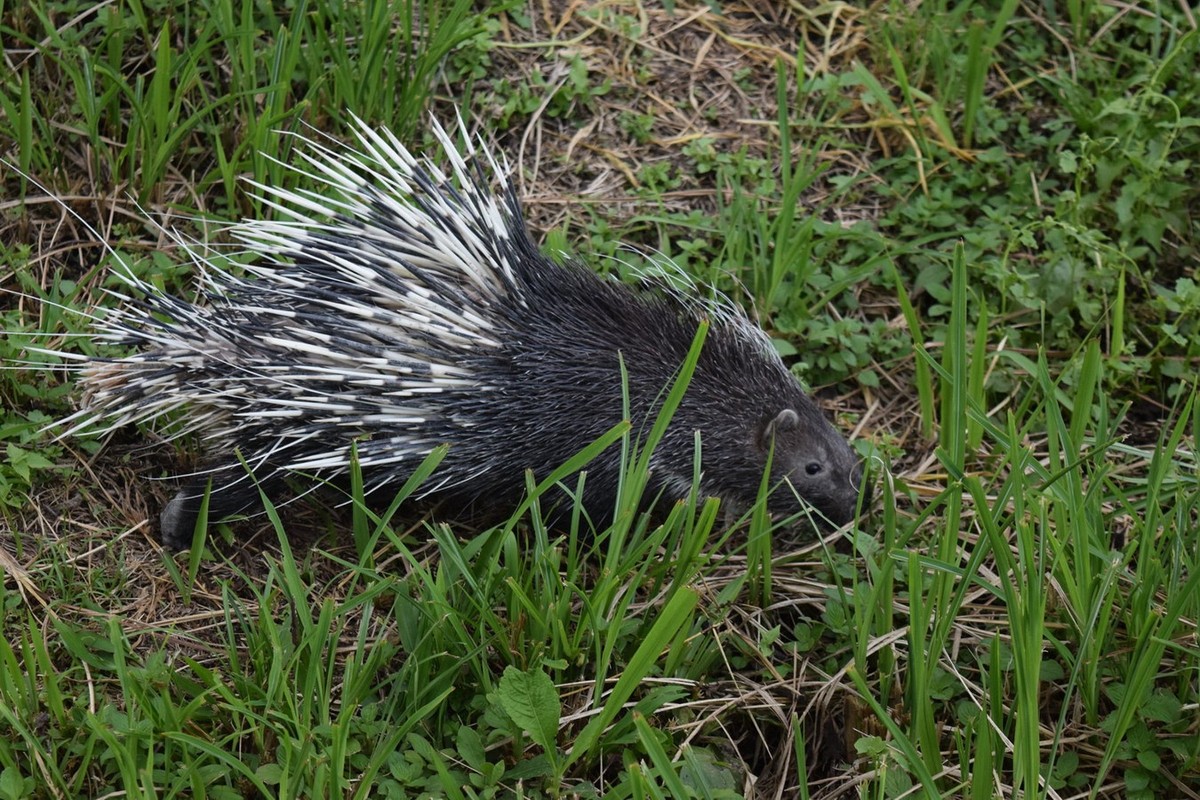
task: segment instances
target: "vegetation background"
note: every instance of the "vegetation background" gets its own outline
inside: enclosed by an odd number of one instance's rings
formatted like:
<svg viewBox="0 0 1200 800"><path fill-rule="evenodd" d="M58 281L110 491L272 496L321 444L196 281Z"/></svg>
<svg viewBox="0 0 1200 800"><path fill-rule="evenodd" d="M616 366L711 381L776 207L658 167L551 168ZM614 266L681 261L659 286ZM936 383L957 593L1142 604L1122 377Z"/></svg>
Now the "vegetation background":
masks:
<svg viewBox="0 0 1200 800"><path fill-rule="evenodd" d="M1197 462L1200 287L1196 281L1200 184L1200 33L1186 2L881 0L873 3L670 0L333 0L0 2L0 359L0 608L0 797L928 797L1200 797L1200 469ZM417 149L429 144L428 115L452 120L455 108L509 161L535 231L601 270L621 273L657 253L747 307L872 462L876 502L855 526L823 541L800 541L759 514L733 522L700 497L659 525L633 518L589 541L542 526L534 506L494 529L451 529L431 518L306 506L213 530L205 547L174 559L156 546L151 522L186 456L146 431L120 431L106 441L54 440L43 429L72 410L71 376L34 347L93 353L88 318L115 302L115 262L175 293L195 295L195 269L172 236L221 243L226 220L267 215L243 180L283 181L291 130L344 134L349 112L394 129Z"/></svg>

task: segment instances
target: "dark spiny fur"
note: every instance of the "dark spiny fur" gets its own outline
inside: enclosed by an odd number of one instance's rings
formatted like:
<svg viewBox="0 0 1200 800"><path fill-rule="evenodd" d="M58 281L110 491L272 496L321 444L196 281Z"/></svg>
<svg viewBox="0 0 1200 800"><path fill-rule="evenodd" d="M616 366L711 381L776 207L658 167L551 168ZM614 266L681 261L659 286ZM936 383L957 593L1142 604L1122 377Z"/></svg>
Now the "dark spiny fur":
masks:
<svg viewBox="0 0 1200 800"><path fill-rule="evenodd" d="M478 155L463 161L438 128L454 177L439 175L434 164L411 157L393 138L359 127L360 151L330 151L310 142L306 164L330 182L334 200L258 187L283 206L283 223L246 222L239 235L262 255L252 277L240 280L209 264L207 304L199 308L129 279L148 299L107 319L100 335L140 349L127 359L93 361L84 371L85 403L74 429L156 419L178 408L186 409L180 429L199 433L210 467L188 482L161 514L163 543L175 549L189 545L206 486L211 479L211 519L254 506L259 494L240 459L270 495L293 471L333 479L347 474L352 440L369 487L399 486L435 445L449 443L449 452L430 482L431 492L459 504L502 508L520 502L528 468L541 478L623 419L621 364L625 367L633 431L647 430L705 318L712 325L687 392L652 460L651 496L680 500L692 486L696 430L702 438L702 491L740 510L754 504L773 442L771 511L791 515L809 505L834 524L846 523L855 512L861 475L857 457L791 376L762 333L728 305L687 299L672 292L646 294L598 277L578 264L558 265L540 253L528 235L512 186L493 196ZM614 509L621 453L612 446L588 466L584 505L599 520Z"/></svg>

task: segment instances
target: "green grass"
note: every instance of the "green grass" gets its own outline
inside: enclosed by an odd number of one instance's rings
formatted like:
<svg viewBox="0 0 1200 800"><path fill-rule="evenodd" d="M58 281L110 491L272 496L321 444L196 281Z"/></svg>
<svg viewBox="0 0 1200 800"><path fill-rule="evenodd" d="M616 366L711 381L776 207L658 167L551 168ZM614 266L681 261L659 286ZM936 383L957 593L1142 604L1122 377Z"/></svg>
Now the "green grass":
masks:
<svg viewBox="0 0 1200 800"><path fill-rule="evenodd" d="M767 26L735 4L473 4L456 0L270 3L0 3L0 184L0 574L0 797L738 797L1097 797L1172 798L1200 792L1200 458L1200 289L1197 285L1200 33L1182 6L1067 3L1063 8L930 2L799 8ZM88 319L112 304L117 263L173 293L195 294L195 267L162 228L222 245L225 220L266 213L242 180L288 181L289 130L342 133L350 112L427 144L427 110L449 120L458 106L516 166L529 214L551 248L581 253L599 270L635 273L654 251L753 312L800 376L820 391L871 465L876 500L857 525L823 542L801 538L757 509L737 520L700 495L653 522L635 513L653 446L619 425L529 492L529 501L491 528L449 527L404 503L437 463L437 453L384 510L368 508L352 475L348 509L271 509L259 524L215 525L191 555L169 558L147 533L169 488L156 481L187 462L148 432L122 431L107 440L52 440L44 428L73 408L71 378L29 347L92 353ZM536 498L608 445L624 447L626 467L617 524L588 537L581 517L550 527Z"/></svg>

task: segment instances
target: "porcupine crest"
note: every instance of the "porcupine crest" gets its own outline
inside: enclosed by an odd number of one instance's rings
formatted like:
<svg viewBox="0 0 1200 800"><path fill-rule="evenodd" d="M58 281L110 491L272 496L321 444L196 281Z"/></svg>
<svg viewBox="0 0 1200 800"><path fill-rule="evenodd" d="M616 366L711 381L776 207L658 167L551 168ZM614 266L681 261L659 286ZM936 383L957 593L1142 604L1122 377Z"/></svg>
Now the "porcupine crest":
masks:
<svg viewBox="0 0 1200 800"><path fill-rule="evenodd" d="M353 442L369 485L398 484L436 445L449 442L451 450L428 489L470 501L506 503L519 499L525 468L544 472L562 463L621 418L621 365L628 369L632 414L643 423L686 354L702 316L714 325L687 397L654 460L659 488L674 500L691 487L694 430L712 438L703 489L740 504L754 500L770 440L780 441L780 474L808 478L815 464L825 471L828 485L794 488L836 523L852 514L859 478L853 453L791 378L760 330L730 308L672 297L646 298L575 265L554 265L530 240L511 184L494 193L489 186L502 171L488 150L458 150L444 128L433 126L449 171L408 151L393 135L355 121L355 146L335 149L302 137L296 166L323 191L291 191L255 184L263 201L279 212L278 221L245 221L233 231L259 257L240 279L199 256L207 304L196 306L129 278L144 301L128 303L105 319L100 337L139 349L131 357L94 361L83 370L84 404L69 433L177 417L170 435L197 434L210 463L162 512L163 542L175 548L189 544L206 482L213 481L210 515L217 518L252 504L258 494L237 454L269 493L288 472L335 478L349 469ZM589 510L611 503L619 466L610 452L588 471Z"/></svg>

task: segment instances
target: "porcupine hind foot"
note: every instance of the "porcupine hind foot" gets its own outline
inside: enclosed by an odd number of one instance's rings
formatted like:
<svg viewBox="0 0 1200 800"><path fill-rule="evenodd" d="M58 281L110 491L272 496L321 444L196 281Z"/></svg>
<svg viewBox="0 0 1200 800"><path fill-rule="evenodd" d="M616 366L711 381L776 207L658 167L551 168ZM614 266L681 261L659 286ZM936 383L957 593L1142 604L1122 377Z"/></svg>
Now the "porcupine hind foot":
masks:
<svg viewBox="0 0 1200 800"><path fill-rule="evenodd" d="M199 513L200 504L188 488L178 492L163 508L160 514L160 540L165 548L172 551L177 551L189 548L193 540Z"/></svg>
<svg viewBox="0 0 1200 800"><path fill-rule="evenodd" d="M261 489L270 497L276 494L283 478L274 477L256 482L249 479L239 465L240 476L236 477L218 475L198 477L187 482L163 508L160 514L160 541L167 550L176 551L191 549L201 511L208 496L207 517L208 521L217 521L237 514L261 509Z"/></svg>

